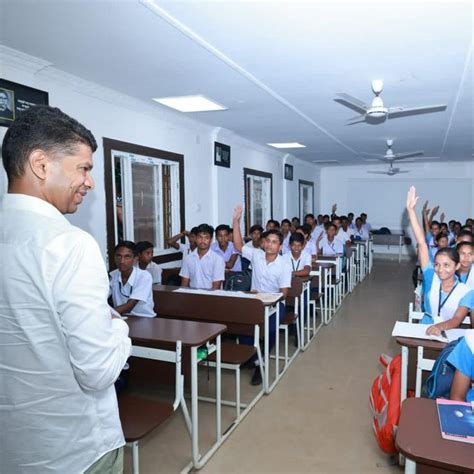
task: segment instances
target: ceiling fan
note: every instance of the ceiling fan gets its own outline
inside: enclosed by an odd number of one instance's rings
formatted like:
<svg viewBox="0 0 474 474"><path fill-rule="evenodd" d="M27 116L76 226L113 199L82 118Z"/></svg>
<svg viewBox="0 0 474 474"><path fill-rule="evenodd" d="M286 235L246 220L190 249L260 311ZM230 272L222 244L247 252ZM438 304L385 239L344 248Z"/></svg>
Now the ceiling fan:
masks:
<svg viewBox="0 0 474 474"><path fill-rule="evenodd" d="M402 160L419 156L421 156L425 153L423 151L419 151L400 153L394 153L392 148L394 141L393 139L387 139L386 141L387 149L384 155L380 154L370 153L361 152L360 155L370 157L374 157L379 160L386 162L391 162Z"/></svg>
<svg viewBox="0 0 474 474"><path fill-rule="evenodd" d="M372 174L385 174L389 176L393 176L400 173L407 173L410 171L406 170L400 170L400 168L395 168L393 167L393 163L391 160L390 165L388 171L367 171L367 173Z"/></svg>
<svg viewBox="0 0 474 474"><path fill-rule="evenodd" d="M351 119L347 125L351 125L359 123L379 124L388 119L400 118L408 116L445 111L448 105L443 104L426 106L412 107L406 108L401 106L387 107L386 108L380 95L383 89L383 80L372 80L372 90L375 95L370 105L363 102L363 101L345 93L338 93L338 98L333 100L359 113L360 115Z"/></svg>

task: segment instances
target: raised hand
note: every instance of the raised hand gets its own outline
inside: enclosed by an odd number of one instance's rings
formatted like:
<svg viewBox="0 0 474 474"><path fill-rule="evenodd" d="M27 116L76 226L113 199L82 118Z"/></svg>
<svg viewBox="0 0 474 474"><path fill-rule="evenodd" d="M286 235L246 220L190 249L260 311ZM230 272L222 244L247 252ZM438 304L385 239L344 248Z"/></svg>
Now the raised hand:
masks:
<svg viewBox="0 0 474 474"><path fill-rule="evenodd" d="M422 208L423 213L424 212L428 211L428 206L429 202L430 201L426 200Z"/></svg>
<svg viewBox="0 0 474 474"><path fill-rule="evenodd" d="M440 216L440 222L444 222L445 217L445 213L443 211Z"/></svg>
<svg viewBox="0 0 474 474"><path fill-rule="evenodd" d="M332 205L332 214L336 214L335 213L337 209L337 205L336 203Z"/></svg>
<svg viewBox="0 0 474 474"><path fill-rule="evenodd" d="M416 194L416 188L413 186L411 186L407 194L406 206L407 210L414 210L416 207L417 202L419 198Z"/></svg>
<svg viewBox="0 0 474 474"><path fill-rule="evenodd" d="M439 206L436 206L432 209L431 214L431 218L433 218L437 213L439 209Z"/></svg>
<svg viewBox="0 0 474 474"><path fill-rule="evenodd" d="M242 206L239 204L235 206L233 216L233 221L238 220L236 221L240 221L242 214Z"/></svg>

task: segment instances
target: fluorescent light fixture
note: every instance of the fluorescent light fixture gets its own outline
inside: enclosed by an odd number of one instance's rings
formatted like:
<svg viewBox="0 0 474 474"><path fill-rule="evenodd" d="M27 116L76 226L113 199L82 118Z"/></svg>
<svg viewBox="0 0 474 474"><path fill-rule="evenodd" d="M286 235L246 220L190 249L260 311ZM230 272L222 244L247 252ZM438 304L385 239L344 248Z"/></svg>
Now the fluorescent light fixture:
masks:
<svg viewBox="0 0 474 474"><path fill-rule="evenodd" d="M266 144L275 148L283 149L296 148L305 148L306 146L297 142L290 142L286 143L268 143Z"/></svg>
<svg viewBox="0 0 474 474"><path fill-rule="evenodd" d="M320 164L330 164L339 163L339 161L337 160L312 160L313 163Z"/></svg>
<svg viewBox="0 0 474 474"><path fill-rule="evenodd" d="M183 96L159 98L153 98L153 100L161 104L179 111L182 112L196 112L213 111L226 110L226 107L223 106L201 95L194 95L190 96Z"/></svg>

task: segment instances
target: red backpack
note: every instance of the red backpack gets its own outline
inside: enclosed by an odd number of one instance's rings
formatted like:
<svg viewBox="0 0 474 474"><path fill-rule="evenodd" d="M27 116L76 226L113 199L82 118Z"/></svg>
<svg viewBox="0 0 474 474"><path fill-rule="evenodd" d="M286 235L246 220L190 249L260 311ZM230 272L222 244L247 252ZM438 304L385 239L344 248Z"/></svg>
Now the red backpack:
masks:
<svg viewBox="0 0 474 474"><path fill-rule="evenodd" d="M373 416L373 426L376 438L380 448L385 452L389 454L394 454L398 451L395 446L395 438L398 426L400 412L401 368L401 355L397 355L393 359L383 353L378 359L385 368L384 372L375 378L372 384L369 400L370 406Z"/></svg>

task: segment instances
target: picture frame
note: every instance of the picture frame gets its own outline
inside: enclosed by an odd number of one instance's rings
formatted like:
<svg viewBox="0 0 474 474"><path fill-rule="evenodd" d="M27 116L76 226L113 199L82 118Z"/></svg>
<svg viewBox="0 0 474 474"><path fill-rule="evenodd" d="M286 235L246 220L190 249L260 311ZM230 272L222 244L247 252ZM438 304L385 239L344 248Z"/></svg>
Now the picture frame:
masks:
<svg viewBox="0 0 474 474"><path fill-rule="evenodd" d="M284 179L286 180L293 181L293 166L289 164L285 164L284 167Z"/></svg>
<svg viewBox="0 0 474 474"><path fill-rule="evenodd" d="M19 113L20 113L35 105L49 105L49 97L47 92L36 89L6 80L0 78L0 126L9 127Z"/></svg>
<svg viewBox="0 0 474 474"><path fill-rule="evenodd" d="M214 165L229 168L231 163L230 161L231 157L231 146L227 145L218 142L214 142Z"/></svg>

